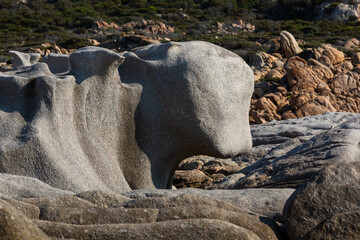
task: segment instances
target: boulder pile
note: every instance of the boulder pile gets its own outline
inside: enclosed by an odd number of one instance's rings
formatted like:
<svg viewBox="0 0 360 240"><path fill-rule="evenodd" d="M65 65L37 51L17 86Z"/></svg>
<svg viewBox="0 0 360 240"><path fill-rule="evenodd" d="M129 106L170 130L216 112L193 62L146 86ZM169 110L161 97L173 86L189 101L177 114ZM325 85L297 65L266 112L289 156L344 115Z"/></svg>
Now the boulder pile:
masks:
<svg viewBox="0 0 360 240"><path fill-rule="evenodd" d="M253 32L256 30L255 26L248 22L238 19L238 20L232 23L217 22L217 28L215 32L219 34L226 35L231 35L235 36L239 34L239 32Z"/></svg>
<svg viewBox="0 0 360 240"><path fill-rule="evenodd" d="M281 40L274 40L268 44L269 49L269 53L261 52L254 54L251 58L250 64L254 72L255 78L255 89L252 101L250 113L250 122L254 124L258 124L276 120L283 120L320 114L328 112L351 112L356 113L360 112L360 102L359 98L360 90L360 57L359 53L355 53L350 57L346 57L343 52L328 44L323 44L316 48L303 51L298 45L293 36L289 33L285 31L281 33Z"/></svg>

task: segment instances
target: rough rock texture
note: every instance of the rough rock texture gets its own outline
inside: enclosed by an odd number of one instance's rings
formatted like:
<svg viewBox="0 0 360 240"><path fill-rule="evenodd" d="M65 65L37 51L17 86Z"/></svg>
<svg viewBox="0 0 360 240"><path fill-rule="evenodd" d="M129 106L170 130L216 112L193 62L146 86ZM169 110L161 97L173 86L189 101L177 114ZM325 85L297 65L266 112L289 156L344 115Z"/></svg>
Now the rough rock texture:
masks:
<svg viewBox="0 0 360 240"><path fill-rule="evenodd" d="M317 20L325 18L329 19L333 21L349 21L359 20L360 18L360 9L359 5L357 1L345 1L345 3L341 2L337 2L327 1L326 2L321 4L316 7L317 12L316 17Z"/></svg>
<svg viewBox="0 0 360 240"><path fill-rule="evenodd" d="M9 52L11 55L12 56L11 61L13 68L17 68L21 66L29 66L38 62L41 56L37 53L24 53L16 51L9 51Z"/></svg>
<svg viewBox="0 0 360 240"><path fill-rule="evenodd" d="M359 239L360 233L360 208L359 210L334 214L334 215L322 222L313 230L306 235L306 238L311 240L330 239L344 239L355 240Z"/></svg>
<svg viewBox="0 0 360 240"><path fill-rule="evenodd" d="M45 220L55 222L59 222L64 223L81 225L102 224L108 224L131 223L145 223L156 222L159 210L155 209L136 209L114 208L107 208L107 209L95 207L82 208L78 207L62 207L45 205L41 209L40 220Z"/></svg>
<svg viewBox="0 0 360 240"><path fill-rule="evenodd" d="M0 199L0 239L9 240L45 240L50 239L29 219L22 213L13 206L5 201Z"/></svg>
<svg viewBox="0 0 360 240"><path fill-rule="evenodd" d="M132 21L122 25L121 27L133 30L137 30L147 35L169 35L173 33L175 29L173 27L169 26L164 23L160 21L155 20L147 20L144 19L136 21Z"/></svg>
<svg viewBox="0 0 360 240"><path fill-rule="evenodd" d="M355 20L359 20L360 18L360 4L353 4L339 3L331 14L330 19L336 21L342 21Z"/></svg>
<svg viewBox="0 0 360 240"><path fill-rule="evenodd" d="M175 172L173 184L177 188L188 188L186 187L200 188L209 184L209 183L213 180L201 171L199 170L194 170L186 171L178 170Z"/></svg>
<svg viewBox="0 0 360 240"><path fill-rule="evenodd" d="M81 198L90 202L99 207L115 208L121 206L128 201L132 200L131 199L127 197L117 194L110 193L99 191L85 191L87 192L82 192L75 195L80 198Z"/></svg>
<svg viewBox="0 0 360 240"><path fill-rule="evenodd" d="M360 238L360 220L359 216L360 188L360 162L354 162L352 163L340 163L334 164L323 169L303 186L295 191L286 204L284 210L284 215L287 220L286 226L289 236L293 239L300 239L304 237L309 233L312 236L311 239L318 239L317 234L324 239L332 233L336 233L339 238L335 239L356 239ZM315 231L312 233L309 231Z"/></svg>
<svg viewBox="0 0 360 240"><path fill-rule="evenodd" d="M92 190L100 190L119 193L138 188L170 188L174 170L181 160L196 154L204 154L225 157L234 156L247 152L251 147L251 138L247 116L253 86L252 82L253 76L251 70L240 57L220 47L203 42L171 43L157 44L137 50L133 53L126 53L124 57L111 51L95 47L81 48L69 56L71 70L68 75L60 76L52 74L45 63L19 67L13 71L0 74L0 172L36 178L56 188L77 192ZM118 66L126 59L124 63L118 73Z"/></svg>
<svg viewBox="0 0 360 240"><path fill-rule="evenodd" d="M265 240L276 239L281 239L283 235L280 228L273 220L263 217L252 215L245 213L234 212L212 207L205 205L195 205L197 206L179 207L167 207L159 209L158 221L165 221L183 219L194 219L198 218L215 219L226 221L232 223L236 225L250 230L256 234L261 239Z"/></svg>
<svg viewBox="0 0 360 240"><path fill-rule="evenodd" d="M255 27L255 26L248 22L247 22L240 19L232 23L229 23L217 22L217 27L216 31L212 31L219 34L226 35L231 35L235 36L242 32L254 32L256 28Z"/></svg>
<svg viewBox="0 0 360 240"><path fill-rule="evenodd" d="M69 72L71 67L70 66L69 55L64 54L50 53L49 54L45 56L42 58L42 62L45 62L48 66L51 72L55 74L64 73L65 73Z"/></svg>
<svg viewBox="0 0 360 240"><path fill-rule="evenodd" d="M0 194L17 198L43 197L54 197L66 195L72 195L72 192L54 188L35 178L14 175L1 173L0 176Z"/></svg>
<svg viewBox="0 0 360 240"><path fill-rule="evenodd" d="M280 235L280 229L277 229L277 225L268 218L251 215L247 212L225 201L220 200L197 195L188 194L184 194L173 197L161 197L138 199L126 204L125 207L130 208L154 208L159 209L158 221L173 220L177 219L206 218L224 220L253 231L257 235L262 239L276 239L276 235L274 231L278 232ZM274 228L273 230L270 226Z"/></svg>
<svg viewBox="0 0 360 240"><path fill-rule="evenodd" d="M359 149L358 142L360 142L360 119L359 114L343 113L329 113L321 115L313 116L300 119L293 119L284 121L267 123L262 125L252 126L253 144L256 147L247 155L241 156L236 159L240 162L245 161L252 161L253 164L241 170L240 173L246 175L233 184L231 188L266 187L297 187L308 180L311 176L323 167L338 162L344 162L359 161Z"/></svg>
<svg viewBox="0 0 360 240"><path fill-rule="evenodd" d="M87 239L105 239L109 240L128 239L177 239L181 240L186 239L206 239L210 240L217 239L234 239L255 240L259 240L261 239L249 230L242 228L230 223L223 221L211 219L192 219L188 220L178 220L144 224L135 224L91 225L81 225L83 226L42 221L38 222L39 227L48 235L52 237L64 238Z"/></svg>
<svg viewBox="0 0 360 240"><path fill-rule="evenodd" d="M165 239L188 239L192 236L201 239L219 239L225 235L232 239L286 239L285 233L274 220L278 218L286 200L293 191L292 189L256 189L225 191L218 190L212 191L207 191L195 189L173 190L148 189L132 191L121 195L97 191L90 191L76 194L89 200L87 201L75 196L20 198L16 200L10 197L0 195L8 203L12 204L35 222L49 237L63 239L152 239L156 238ZM131 199L119 206L121 200ZM271 218L263 216L263 213L268 214ZM88 201L93 201L95 205Z"/></svg>
<svg viewBox="0 0 360 240"><path fill-rule="evenodd" d="M163 197L169 198L170 197L175 197L187 193L208 198L222 200L230 203L241 209L265 216L278 219L282 215L282 211L286 201L294 191L294 189L287 189L256 189L226 190L209 190L191 189L169 190L137 190L126 193L124 195L131 198L136 199Z"/></svg>
<svg viewBox="0 0 360 240"><path fill-rule="evenodd" d="M249 165L245 164L239 164L235 162L230 159L222 159L201 155L188 158L182 161L175 172L173 184L177 189L187 187L206 189L214 183L219 181L230 175L239 171Z"/></svg>

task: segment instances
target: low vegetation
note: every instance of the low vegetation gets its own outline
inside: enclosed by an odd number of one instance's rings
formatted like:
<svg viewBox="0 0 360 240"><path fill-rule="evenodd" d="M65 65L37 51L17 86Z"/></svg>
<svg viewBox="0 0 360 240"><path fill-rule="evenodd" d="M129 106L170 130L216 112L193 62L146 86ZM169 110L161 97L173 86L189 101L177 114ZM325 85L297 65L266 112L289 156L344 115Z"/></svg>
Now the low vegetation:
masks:
<svg viewBox="0 0 360 240"><path fill-rule="evenodd" d="M247 59L253 53L263 49L260 43L264 43L270 39L279 36L280 30L286 30L290 32L298 39L304 39L306 43L301 48L312 47L324 42L333 43L340 40L345 40L360 35L360 23L356 21L344 22L333 22L329 20L313 20L315 15L315 7L325 1L319 0L280 0L276 1L270 0L184 0L180 1L160 0L108 0L100 1L92 0L88 1L84 0L0 0L0 60L8 59L7 52L12 49L25 51L30 47L40 47L41 43L47 42L54 43L61 47L68 48L78 48L89 44L87 39L91 37L101 41L108 40L119 37L119 34L95 35L88 32L95 20L103 20L109 22L114 22L120 25L133 20L142 19L160 20L176 28L176 32L170 39L177 41L185 41L197 39L212 42L231 50ZM256 33L242 32L235 36L225 35L214 33L218 22L233 22L238 19L242 19L256 26ZM341 1L333 1L332 8L336 6Z"/></svg>

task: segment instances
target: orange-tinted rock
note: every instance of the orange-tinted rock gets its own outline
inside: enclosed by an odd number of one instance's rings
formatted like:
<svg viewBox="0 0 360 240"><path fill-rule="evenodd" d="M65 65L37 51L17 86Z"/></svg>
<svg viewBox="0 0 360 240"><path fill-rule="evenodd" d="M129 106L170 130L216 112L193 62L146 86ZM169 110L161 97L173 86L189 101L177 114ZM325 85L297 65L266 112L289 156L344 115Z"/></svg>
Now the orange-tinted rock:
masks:
<svg viewBox="0 0 360 240"><path fill-rule="evenodd" d="M340 51L328 44L321 44L319 48L315 49L314 52L315 59L322 63L326 65L335 65L341 63L345 60L345 56L343 52Z"/></svg>
<svg viewBox="0 0 360 240"><path fill-rule="evenodd" d="M356 74L355 73L351 74L346 74L340 73L342 74L339 74L329 83L330 87L335 94L338 95L348 92L350 90L357 88L357 80L359 80L359 74L354 75Z"/></svg>
<svg viewBox="0 0 360 240"><path fill-rule="evenodd" d="M294 55L298 54L302 52L302 50L298 45L298 44L293 36L293 35L286 31L282 31L280 34L281 42L281 48L283 49L285 56L286 57L288 58Z"/></svg>
<svg viewBox="0 0 360 240"><path fill-rule="evenodd" d="M320 79L314 71L310 68L308 66L306 61L299 57L295 56L288 59L288 60L285 65L285 69L287 70L287 77L288 83L292 91L297 91L302 89L313 90L315 89L321 80Z"/></svg>

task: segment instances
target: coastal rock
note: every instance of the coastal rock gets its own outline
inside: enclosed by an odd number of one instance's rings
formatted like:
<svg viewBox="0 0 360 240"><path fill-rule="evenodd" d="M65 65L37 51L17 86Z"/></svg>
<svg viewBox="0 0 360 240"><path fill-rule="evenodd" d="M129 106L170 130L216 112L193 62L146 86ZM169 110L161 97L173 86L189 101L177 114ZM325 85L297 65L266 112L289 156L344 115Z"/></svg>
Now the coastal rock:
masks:
<svg viewBox="0 0 360 240"><path fill-rule="evenodd" d="M136 239L143 240L151 238L156 239L220 239L233 239L256 240L260 240L260 238L251 231L227 222L213 219L191 219L187 220L179 220L141 224L122 224L100 225L73 225L61 223L56 223L45 221L39 221L38 226L48 235L52 237L63 238L88 239L107 239L111 240L126 239Z"/></svg>
<svg viewBox="0 0 360 240"><path fill-rule="evenodd" d="M144 34L157 35L168 35L173 34L175 30L174 27L169 26L162 22L157 20L147 20L144 19L136 21L132 21L122 25L121 27L124 28L132 30L136 30L140 31Z"/></svg>
<svg viewBox="0 0 360 240"><path fill-rule="evenodd" d="M109 208L89 207L85 208L77 207L62 207L46 205L41 208L40 220L44 220L53 222L57 222L80 225L103 224L110 224L133 223L145 223L156 222L158 214L158 209L136 209L114 208Z"/></svg>
<svg viewBox="0 0 360 240"><path fill-rule="evenodd" d="M158 221L165 221L183 219L199 219L197 218L216 219L221 220L229 222L238 226L249 230L256 234L260 239L269 240L281 239L282 235L283 235L278 225L272 220L267 218L249 214L229 211L218 208L211 207L204 205L196 205L196 207L175 207L163 208L159 210Z"/></svg>
<svg viewBox="0 0 360 240"><path fill-rule="evenodd" d="M284 52L286 58L288 58L294 55L296 55L302 52L302 50L298 45L293 35L290 33L286 31L282 31L280 34L281 43L281 47Z"/></svg>
<svg viewBox="0 0 360 240"><path fill-rule="evenodd" d="M12 56L11 61L13 68L17 68L23 66L29 66L38 62L41 56L40 54L36 53L24 53L16 51L9 51L9 52L11 55Z"/></svg>
<svg viewBox="0 0 360 240"><path fill-rule="evenodd" d="M315 240L326 239L344 239L355 240L359 238L360 234L360 209L352 211L339 213L335 214L318 225L315 229L311 231L306 235L307 239Z"/></svg>
<svg viewBox="0 0 360 240"><path fill-rule="evenodd" d="M101 20L99 20L95 21L92 25L92 29L96 30L97 31L112 29L119 30L120 28L116 23L112 22L109 23L105 21Z"/></svg>
<svg viewBox="0 0 360 240"><path fill-rule="evenodd" d="M230 52L211 44L202 42L179 43L169 42L170 43L150 45L125 54L125 62L119 68L122 83L133 84L144 86L135 120L144 116L149 116L145 124L137 123L137 143L144 153L153 156L149 161L154 163L152 169L159 172L152 174L160 178L156 187L161 188L170 187L171 181L163 171L171 171L184 159L192 155L203 154L222 158L241 154L248 151L251 143L248 125L248 114L250 100L253 89L253 75L251 70L240 57ZM155 154L160 156L171 155L174 162L165 167L164 162L169 159L157 160ZM194 118L189 118L194 113L198 115ZM218 106L218 110L213 109L214 104ZM236 134L234 134L233 128L238 129ZM134 178L134 176L129 174L128 178ZM159 135L152 135L156 131ZM162 147L155 147L155 143ZM162 164L158 168L156 164ZM165 95L167 100L163 101ZM238 96L243 96L241 100ZM219 120L222 124L218 125Z"/></svg>
<svg viewBox="0 0 360 240"><path fill-rule="evenodd" d="M322 63L323 64L329 66L335 65L341 63L345 60L345 56L344 53L331 46L330 44L322 44L316 49L314 49L314 53L313 54L315 59Z"/></svg>
<svg viewBox="0 0 360 240"><path fill-rule="evenodd" d="M359 121L359 114L341 113L326 113L326 114L277 122L273 122L255 126L252 127L253 143L257 148L265 147L268 152L264 155L260 155L256 162L248 167L244 168L239 172L246 175L231 187L235 189L253 187L298 187L309 179L314 174L324 167L339 162L344 163L354 161L358 161L359 151L358 142L360 142ZM242 161L242 156L238 159Z"/></svg>
<svg viewBox="0 0 360 240"><path fill-rule="evenodd" d="M360 43L358 39L354 38L353 38L351 39L350 39L344 43L343 47L346 49L351 49L358 48L360 45Z"/></svg>
<svg viewBox="0 0 360 240"><path fill-rule="evenodd" d="M69 55L64 54L50 53L49 54L45 56L42 58L42 62L44 62L48 65L51 72L55 74L64 73L66 73L70 71L70 66Z"/></svg>
<svg viewBox="0 0 360 240"><path fill-rule="evenodd" d="M342 21L355 20L359 20L360 18L360 4L353 4L339 3L335 8L333 12L332 12L330 16L331 20L336 21Z"/></svg>
<svg viewBox="0 0 360 240"><path fill-rule="evenodd" d="M360 181L360 162L346 163L342 162L325 167L314 176L303 186L296 190L286 203L284 210L284 217L287 219L286 224L287 231L291 239L301 239L305 237L309 234L313 237L309 239L324 239L332 233L334 233L341 239L356 239L360 237L359 221Z"/></svg>
<svg viewBox="0 0 360 240"><path fill-rule="evenodd" d="M110 208L114 208L122 206L125 203L131 200L131 199L119 194L110 193L101 191L85 191L87 192L82 192L75 195L75 196L83 199L90 202L95 205L99 207Z"/></svg>
<svg viewBox="0 0 360 240"><path fill-rule="evenodd" d="M207 185L213 180L201 171L195 169L195 170L186 171L180 170L176 171L174 177L173 183L176 188L184 188L188 187L199 188L203 188Z"/></svg>
<svg viewBox="0 0 360 240"><path fill-rule="evenodd" d="M358 80L360 79L360 75L356 73L348 74L350 73L346 74L342 73L337 75L330 81L329 85L332 90L334 94L338 95L342 95L347 93L352 90L357 88L358 86Z"/></svg>
<svg viewBox="0 0 360 240"><path fill-rule="evenodd" d="M261 215L276 219L281 221L283 208L288 198L294 191L294 189L288 189L285 188L281 189L255 189L225 190L210 190L190 189L168 190L136 190L123 194L135 200L147 198L167 198L179 196L185 193L198 196L205 198L210 198L206 201L200 202L200 204L205 204L208 206L212 201L211 199L218 199L230 203L243 211L249 211ZM221 204L214 207L224 208ZM234 208L228 208L229 210L234 211ZM136 200L135 202L130 204L136 204Z"/></svg>
<svg viewBox="0 0 360 240"><path fill-rule="evenodd" d="M72 195L72 192L54 188L35 178L27 177L23 176L19 176L2 173L0 175L0 194L1 194L15 198L20 198L43 197L56 197L66 195Z"/></svg>
<svg viewBox="0 0 360 240"><path fill-rule="evenodd" d="M285 64L285 69L287 72L286 76L289 86L292 91L297 91L305 89L306 90L314 90L323 79L328 77L332 77L331 69L329 74L329 69L319 70L319 64L317 67L309 66L307 62L303 59L299 57L295 56L289 59ZM319 74L320 71L325 73Z"/></svg>
<svg viewBox="0 0 360 240"><path fill-rule="evenodd" d="M123 56L108 50L96 47L87 47L77 50L69 56L71 71L66 75L56 75L51 72L47 64L41 63L19 67L12 71L0 74L0 158L1 172L10 174L36 178L55 188L73 192L96 190L119 193L140 188L171 188L174 170L182 160L192 155L205 154L220 157L230 157L245 153L251 148L251 137L247 114L253 89L253 75L251 70L241 58L227 50L206 42L195 42L177 43L172 42L163 44L156 44L129 52Z"/></svg>

